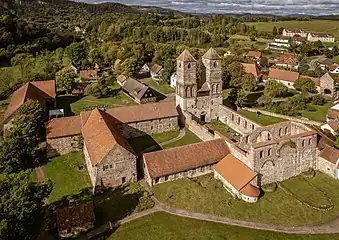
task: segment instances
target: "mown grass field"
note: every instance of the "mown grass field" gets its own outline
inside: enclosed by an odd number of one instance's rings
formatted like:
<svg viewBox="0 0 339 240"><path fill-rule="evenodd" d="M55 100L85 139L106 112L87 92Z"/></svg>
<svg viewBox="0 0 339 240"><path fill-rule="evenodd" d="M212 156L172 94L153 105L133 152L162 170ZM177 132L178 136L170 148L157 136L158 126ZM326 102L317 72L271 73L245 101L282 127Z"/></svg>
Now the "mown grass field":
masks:
<svg viewBox="0 0 339 240"><path fill-rule="evenodd" d="M151 87L158 91L159 92L163 94L168 94L176 92L174 91L176 90L169 85L170 84L163 83L159 83L154 80L150 78L146 78L148 79L142 79L142 81L146 83Z"/></svg>
<svg viewBox="0 0 339 240"><path fill-rule="evenodd" d="M301 116L304 117L305 117L311 120L320 122L324 122L326 121L326 117L328 109L333 106L333 102L331 101L330 101L321 106L317 105L312 105L312 107L314 107L316 111L306 111L308 110L301 111Z"/></svg>
<svg viewBox="0 0 339 240"><path fill-rule="evenodd" d="M294 21L289 21L267 22L261 22L245 23L250 26L254 25L255 26L257 30L261 31L272 32L274 26L278 28L282 27L287 28L301 28L307 31L323 33L327 33L331 34L337 38L339 38L339 21L331 20L320 20L302 21L298 21L292 20Z"/></svg>
<svg viewBox="0 0 339 240"><path fill-rule="evenodd" d="M258 240L327 240L339 240L339 235L331 235L327 234L321 235L300 235L280 233L256 230L245 228L231 226L215 223L198 220L175 216L163 212L159 212L133 221L119 227L108 239L111 240L172 240L176 239L179 240Z"/></svg>
<svg viewBox="0 0 339 240"><path fill-rule="evenodd" d="M293 196L286 194L283 190L279 188L273 193L265 193L257 202L252 204L233 198L222 186L221 182L208 175L193 179L182 179L157 185L153 187L154 194L160 201L172 207L183 209L194 212L206 213L215 215L224 216L231 218L265 223L285 225L296 225L317 224L334 219L339 215L339 182L320 172L317 172L316 176L308 180L315 188L306 185L302 176L291 178L283 182L284 186L301 198L306 200L314 205L321 205L327 198L325 194L330 197L334 204L334 208L329 211L320 211L306 206L297 201Z"/></svg>
<svg viewBox="0 0 339 240"><path fill-rule="evenodd" d="M251 120L260 124L264 126L269 125L280 122L287 121L284 119L278 118L262 114L258 114L254 112L252 112L245 110L238 110L238 113Z"/></svg>

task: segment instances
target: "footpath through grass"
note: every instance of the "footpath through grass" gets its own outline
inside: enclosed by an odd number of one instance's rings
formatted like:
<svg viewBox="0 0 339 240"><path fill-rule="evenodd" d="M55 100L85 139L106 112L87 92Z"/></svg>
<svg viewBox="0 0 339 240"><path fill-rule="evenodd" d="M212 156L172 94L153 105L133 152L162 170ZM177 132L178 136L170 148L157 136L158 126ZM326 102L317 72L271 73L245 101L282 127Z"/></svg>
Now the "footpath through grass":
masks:
<svg viewBox="0 0 339 240"><path fill-rule="evenodd" d="M273 124L280 122L287 121L284 119L278 118L262 114L257 114L256 112L252 112L245 110L238 110L238 113L249 119L254 121L255 122L264 126L270 125Z"/></svg>
<svg viewBox="0 0 339 240"><path fill-rule="evenodd" d="M172 207L183 209L194 212L207 213L237 219L266 223L285 225L297 225L316 224L336 218L339 214L339 182L318 171L316 177L307 180L316 188L303 186L303 180L301 176L292 178L283 182L284 186L296 194L302 191L300 197L315 205L322 204L326 199L324 192L330 197L334 204L334 208L329 211L320 211L306 206L297 201L293 196L286 194L283 190L278 188L274 193L266 193L257 202L252 204L233 198L222 186L221 182L208 175L193 179L182 179L157 185L153 187L154 194L160 201Z"/></svg>
<svg viewBox="0 0 339 240"><path fill-rule="evenodd" d="M168 144L163 147L163 149L167 149L177 147L186 145L196 143L201 142L201 139L198 137L196 135L186 128L185 131L186 132L185 136L181 139L172 143Z"/></svg>
<svg viewBox="0 0 339 240"><path fill-rule="evenodd" d="M111 240L120 240L124 239L133 240L202 240L238 240L242 239L247 240L316 240L325 240L329 239L334 240L339 240L339 235L331 235L327 234L323 235L303 235L289 234L265 231L257 230L226 225L187 218L171 215L163 212L159 212L133 221L119 227L108 239Z"/></svg>
<svg viewBox="0 0 339 240"><path fill-rule="evenodd" d="M52 202L58 200L65 196L69 195L78 194L82 190L90 187L91 186L89 178L86 167L84 162L83 151L74 152L57 157L52 159L46 164L43 167L44 172L46 177L52 180L53 184L53 189L49 199Z"/></svg>

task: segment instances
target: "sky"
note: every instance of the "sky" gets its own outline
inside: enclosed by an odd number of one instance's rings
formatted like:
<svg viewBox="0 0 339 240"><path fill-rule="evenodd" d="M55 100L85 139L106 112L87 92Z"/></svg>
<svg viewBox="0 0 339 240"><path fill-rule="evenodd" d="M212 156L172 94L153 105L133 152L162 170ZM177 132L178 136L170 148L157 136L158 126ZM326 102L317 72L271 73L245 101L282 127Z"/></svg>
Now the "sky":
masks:
<svg viewBox="0 0 339 240"><path fill-rule="evenodd" d="M310 15L324 15L339 14L339 0L196 0L192 1L188 0L82 0L90 3L107 2L117 2L128 5L138 5L155 6L174 9L185 12L196 13L247 13L258 14L262 13L266 14L283 15L299 14Z"/></svg>

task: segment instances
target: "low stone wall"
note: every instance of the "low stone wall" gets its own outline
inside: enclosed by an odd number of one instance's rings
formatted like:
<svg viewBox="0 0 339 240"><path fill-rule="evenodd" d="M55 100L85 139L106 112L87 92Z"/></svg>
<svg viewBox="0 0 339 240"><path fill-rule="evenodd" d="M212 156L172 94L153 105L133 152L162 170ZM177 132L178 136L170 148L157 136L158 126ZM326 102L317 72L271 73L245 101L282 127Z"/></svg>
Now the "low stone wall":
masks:
<svg viewBox="0 0 339 240"><path fill-rule="evenodd" d="M79 135L75 135L73 136L63 137L59 138L47 139L47 158L49 158L60 155L66 154L71 152L80 150L81 146L81 136Z"/></svg>
<svg viewBox="0 0 339 240"><path fill-rule="evenodd" d="M266 115L279 118L286 119L292 121L298 122L304 124L319 126L321 126L323 123L306 119L297 118L297 117L288 116L280 114L274 113L267 111L259 109L253 108L242 108L245 110L252 112L259 112Z"/></svg>
<svg viewBox="0 0 339 240"><path fill-rule="evenodd" d="M227 125L242 135L245 135L250 133L254 130L260 127L262 127L261 125L241 115L235 111L223 105L219 105L219 121Z"/></svg>

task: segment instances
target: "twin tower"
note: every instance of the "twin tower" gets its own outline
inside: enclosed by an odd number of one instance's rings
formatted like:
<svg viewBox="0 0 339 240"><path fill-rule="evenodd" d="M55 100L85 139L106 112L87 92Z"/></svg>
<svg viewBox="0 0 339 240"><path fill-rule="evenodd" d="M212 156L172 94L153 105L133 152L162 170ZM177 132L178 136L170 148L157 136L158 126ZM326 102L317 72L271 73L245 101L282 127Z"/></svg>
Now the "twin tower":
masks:
<svg viewBox="0 0 339 240"><path fill-rule="evenodd" d="M199 82L197 78L197 62L188 50L183 51L180 56L177 57L177 67L176 74L177 72L176 93L176 105L180 107L183 112L188 111L196 117L200 119L201 122L209 122L212 120L218 119L219 107L222 103L222 88L223 84L222 79L221 62L221 58L217 53L215 49L211 48L202 56L202 67Z"/></svg>

